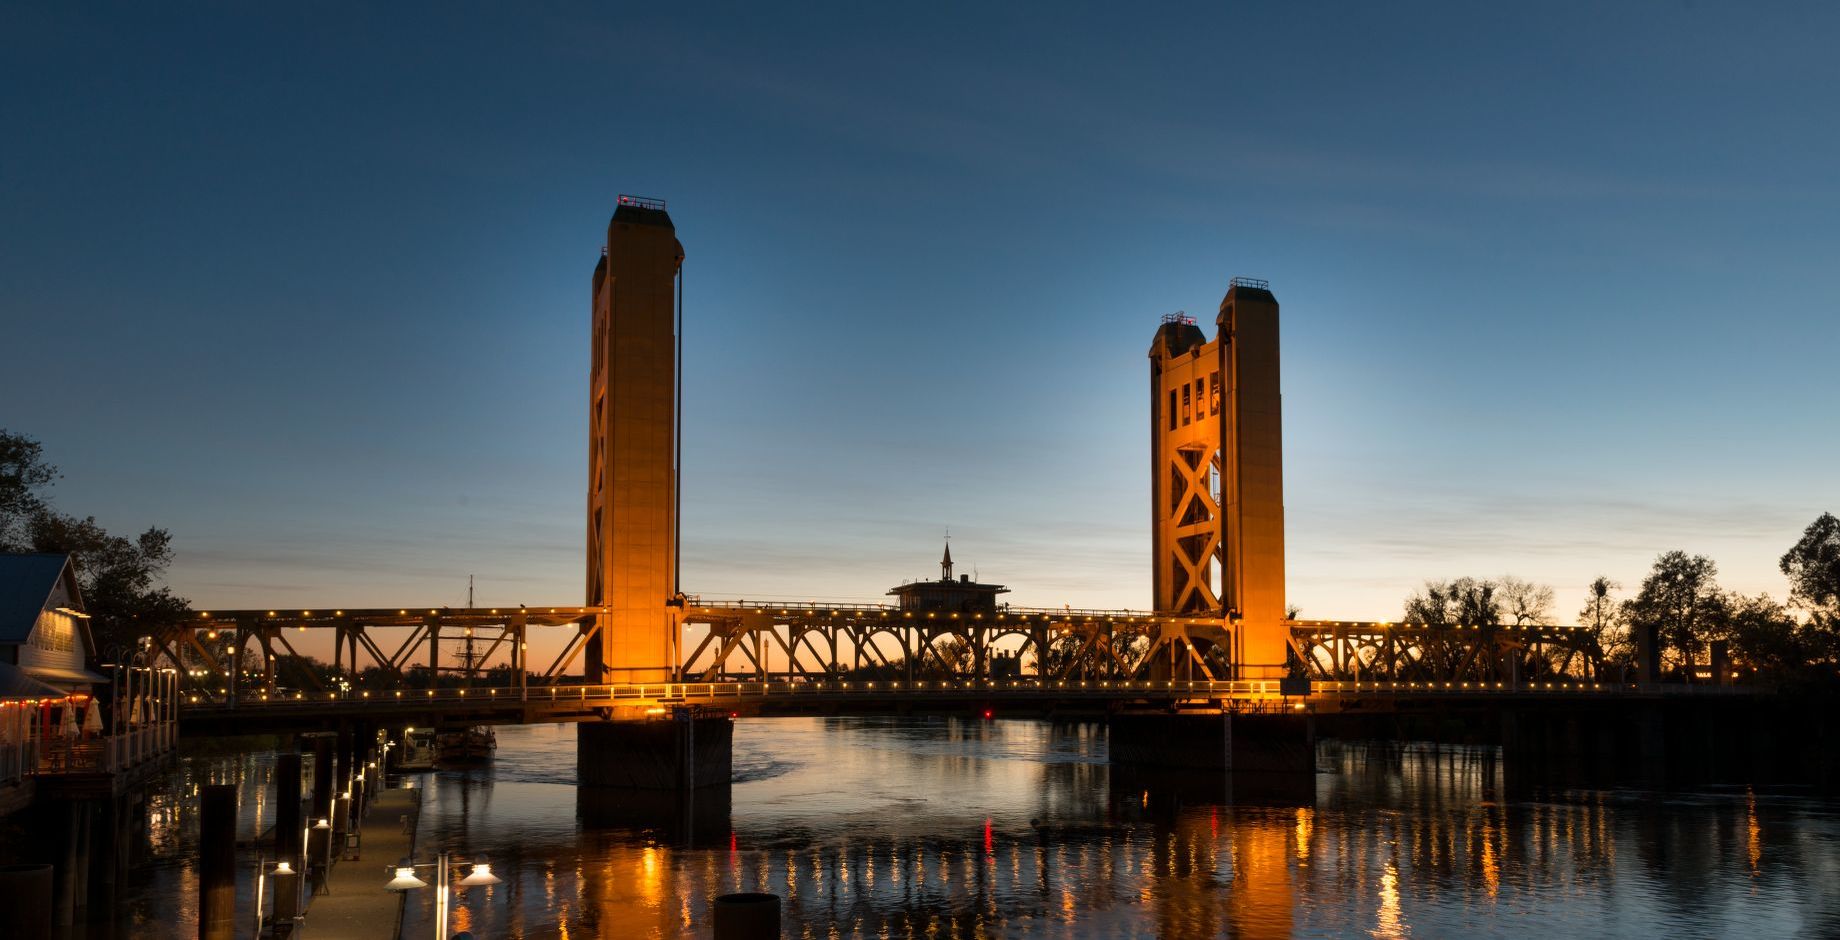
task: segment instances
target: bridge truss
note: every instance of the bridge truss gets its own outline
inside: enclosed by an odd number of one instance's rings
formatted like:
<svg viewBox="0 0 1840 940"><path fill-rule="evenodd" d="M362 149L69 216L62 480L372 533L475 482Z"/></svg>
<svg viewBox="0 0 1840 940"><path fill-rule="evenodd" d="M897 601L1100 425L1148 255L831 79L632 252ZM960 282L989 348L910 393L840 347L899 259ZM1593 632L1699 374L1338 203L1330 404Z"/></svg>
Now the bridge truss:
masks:
<svg viewBox="0 0 1840 940"><path fill-rule="evenodd" d="M1228 631L1216 616L1135 611L1008 607L985 613L914 612L887 605L762 602L690 598L681 610L684 657L676 667L679 682L794 682L962 680L1161 680L1216 682L1235 680L1228 662ZM516 689L584 683L577 664L606 621L601 607L204 611L152 634L145 658L178 671L186 698L217 703L261 696L325 696L389 690L470 687ZM1602 680L1602 654L1589 630L1566 626L1464 626L1332 621L1287 621L1293 674L1322 682L1430 682L1517 683L1550 680ZM330 633L332 660L303 656L297 643L321 652ZM527 659L533 638L546 648L536 667Z"/></svg>

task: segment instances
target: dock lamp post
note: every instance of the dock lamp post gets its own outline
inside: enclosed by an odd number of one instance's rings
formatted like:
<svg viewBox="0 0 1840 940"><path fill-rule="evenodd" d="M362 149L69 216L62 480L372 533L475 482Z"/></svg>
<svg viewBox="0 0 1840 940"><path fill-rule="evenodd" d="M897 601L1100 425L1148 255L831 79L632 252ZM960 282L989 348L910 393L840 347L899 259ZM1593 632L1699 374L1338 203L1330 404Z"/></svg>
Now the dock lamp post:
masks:
<svg viewBox="0 0 1840 940"><path fill-rule="evenodd" d="M320 873L320 886L324 887L329 874L332 855L332 848L333 834L329 818L321 817L314 822L310 829L315 839L319 840L322 845L322 859L319 867Z"/></svg>
<svg viewBox="0 0 1840 940"><path fill-rule="evenodd" d="M265 917L265 898L268 880L272 878L274 882L274 922L293 921L299 909L299 887L298 874L287 859L283 859L273 863L272 869L266 860L259 864L255 901L256 936L260 937L270 920Z"/></svg>
<svg viewBox="0 0 1840 940"><path fill-rule="evenodd" d="M475 887L501 884L502 880L493 874L488 862L452 858L449 852L440 852L435 863L407 864L392 867L393 878L384 886L388 890L405 892L429 886L415 875L415 869L434 867L436 871L435 919L435 940L448 940L449 895L453 865L471 865L470 873L456 881L460 887Z"/></svg>
<svg viewBox="0 0 1840 940"><path fill-rule="evenodd" d="M348 789L343 791L336 797L334 810L337 823L334 828L334 838L339 844L337 848L338 854L342 855L349 844L348 840L355 827L353 808L352 791Z"/></svg>

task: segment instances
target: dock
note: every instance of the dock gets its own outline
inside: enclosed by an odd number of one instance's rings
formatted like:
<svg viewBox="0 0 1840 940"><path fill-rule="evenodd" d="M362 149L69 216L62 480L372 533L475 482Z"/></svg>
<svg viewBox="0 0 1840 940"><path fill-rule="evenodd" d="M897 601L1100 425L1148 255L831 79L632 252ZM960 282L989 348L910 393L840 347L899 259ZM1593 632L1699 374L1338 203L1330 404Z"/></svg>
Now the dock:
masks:
<svg viewBox="0 0 1840 940"><path fill-rule="evenodd" d="M359 828L357 857L347 855L336 861L326 879L324 893L313 896L295 936L309 940L373 940L399 937L405 893L386 890L390 867L412 854L421 793L420 789L386 789L371 804Z"/></svg>

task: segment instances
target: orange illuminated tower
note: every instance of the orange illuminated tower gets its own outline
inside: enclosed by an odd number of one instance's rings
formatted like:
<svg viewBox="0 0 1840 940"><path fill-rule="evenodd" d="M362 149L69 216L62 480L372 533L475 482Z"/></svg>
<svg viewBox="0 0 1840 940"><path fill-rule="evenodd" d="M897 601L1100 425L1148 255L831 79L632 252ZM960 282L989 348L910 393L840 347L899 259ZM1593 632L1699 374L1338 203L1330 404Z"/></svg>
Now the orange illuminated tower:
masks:
<svg viewBox="0 0 1840 940"><path fill-rule="evenodd" d="M1240 679L1282 676L1289 646L1286 624L1278 303L1265 281L1235 277L1220 307L1213 341L1190 317L1165 317L1151 348L1151 385L1154 608L1159 612L1188 613L1219 622L1228 632L1232 669Z"/></svg>
<svg viewBox="0 0 1840 940"><path fill-rule="evenodd" d="M594 272L588 507L587 604L608 608L591 628L596 631L586 645L585 673L594 682L658 681L674 676L681 605L677 600L678 329L683 251L662 201L622 195L611 221L602 257Z"/></svg>

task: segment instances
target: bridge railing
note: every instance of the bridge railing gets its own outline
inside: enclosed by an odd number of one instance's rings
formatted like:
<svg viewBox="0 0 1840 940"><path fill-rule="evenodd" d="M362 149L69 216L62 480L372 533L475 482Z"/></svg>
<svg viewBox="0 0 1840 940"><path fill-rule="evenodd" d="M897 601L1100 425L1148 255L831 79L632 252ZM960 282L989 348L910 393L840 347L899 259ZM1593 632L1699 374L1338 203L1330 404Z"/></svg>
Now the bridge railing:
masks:
<svg viewBox="0 0 1840 940"><path fill-rule="evenodd" d="M1280 680L1189 680L1016 678L1012 679L971 679L675 682L348 691L319 693L256 694L231 703L190 695L183 705L190 713L219 713L232 710L285 710L357 705L375 707L381 711L439 706L509 707L579 703L597 706L626 704L651 706L681 702L821 698L889 698L997 696L1001 698L1214 699L1243 704L1265 702L1300 708L1313 700L1384 696L1487 697L1538 695L1580 696L1656 692L1615 683L1568 680L1521 682L1411 681L1315 681L1306 695L1290 694Z"/></svg>

